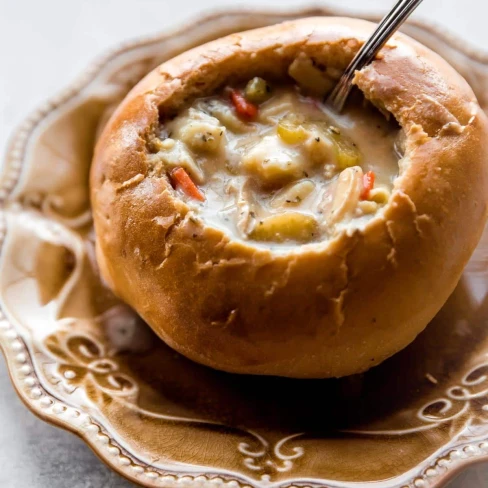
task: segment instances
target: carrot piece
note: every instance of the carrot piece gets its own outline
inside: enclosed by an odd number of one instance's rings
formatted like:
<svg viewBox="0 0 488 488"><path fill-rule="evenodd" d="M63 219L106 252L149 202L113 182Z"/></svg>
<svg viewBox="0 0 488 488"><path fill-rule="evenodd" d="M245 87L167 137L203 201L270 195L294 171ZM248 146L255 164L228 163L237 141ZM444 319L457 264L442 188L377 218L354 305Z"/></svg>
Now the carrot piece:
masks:
<svg viewBox="0 0 488 488"><path fill-rule="evenodd" d="M258 112L258 107L254 104L246 100L246 99L240 92L236 90L232 90L230 93L231 100L239 116L249 119L255 118Z"/></svg>
<svg viewBox="0 0 488 488"><path fill-rule="evenodd" d="M360 198L363 200L368 199L371 189L373 189L375 181L375 175L373 171L369 171L363 175L363 189L361 193Z"/></svg>
<svg viewBox="0 0 488 488"><path fill-rule="evenodd" d="M186 171L181 167L176 167L171 173L171 177L175 184L179 186L189 197L196 199L203 202L205 198L202 192L198 188L192 180Z"/></svg>

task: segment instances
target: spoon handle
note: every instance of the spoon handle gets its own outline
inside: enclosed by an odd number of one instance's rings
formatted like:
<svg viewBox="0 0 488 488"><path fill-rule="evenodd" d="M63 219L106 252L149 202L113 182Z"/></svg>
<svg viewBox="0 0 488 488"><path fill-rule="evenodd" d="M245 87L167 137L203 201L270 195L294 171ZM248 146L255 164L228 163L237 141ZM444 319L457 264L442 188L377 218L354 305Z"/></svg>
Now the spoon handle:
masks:
<svg viewBox="0 0 488 488"><path fill-rule="evenodd" d="M342 110L346 100L352 88L352 81L356 72L371 62L379 51L387 41L398 29L421 2L423 0L399 0L391 10L381 21L375 30L357 53L340 78L334 89L329 96L326 103L339 112Z"/></svg>

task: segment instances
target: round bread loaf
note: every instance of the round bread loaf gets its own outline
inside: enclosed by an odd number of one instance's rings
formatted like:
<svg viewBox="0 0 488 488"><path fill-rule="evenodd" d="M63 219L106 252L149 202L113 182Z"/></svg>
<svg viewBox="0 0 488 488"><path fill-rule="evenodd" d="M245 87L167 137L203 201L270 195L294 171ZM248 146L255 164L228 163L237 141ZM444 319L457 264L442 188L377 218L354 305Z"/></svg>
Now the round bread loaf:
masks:
<svg viewBox="0 0 488 488"><path fill-rule="evenodd" d="M254 76L285 78L289 66L301 52L338 71L345 68L374 27L370 22L341 18L308 18L228 36L187 52L157 67L131 91L111 118L97 145L91 173L91 195L97 240L97 257L103 277L116 294L133 307L166 343L184 355L200 363L229 372L308 378L335 377L366 371L406 346L422 331L453 291L484 227L487 215L488 177L488 122L472 91L462 77L440 57L403 34L393 36L373 63L357 73L354 82L369 101L395 118L406 133L406 150L388 203L365 226L321 241L295 246L284 252L240 240L191 216L188 205L176 193L167 178L152 174L147 163L149 140L162 115L175 113L193 98L211 94L227 84L245 81Z"/></svg>

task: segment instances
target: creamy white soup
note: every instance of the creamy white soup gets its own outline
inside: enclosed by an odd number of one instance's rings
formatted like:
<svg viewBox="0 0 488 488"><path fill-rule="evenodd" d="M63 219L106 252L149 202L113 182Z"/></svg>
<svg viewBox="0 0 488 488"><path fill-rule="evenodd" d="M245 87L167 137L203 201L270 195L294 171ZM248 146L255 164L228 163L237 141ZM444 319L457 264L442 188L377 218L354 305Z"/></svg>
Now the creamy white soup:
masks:
<svg viewBox="0 0 488 488"><path fill-rule="evenodd" d="M242 88L227 88L215 96L197 99L171 120L163 121L160 132L151 142L150 165L155 173L167 175L176 191L194 208L195 213L208 224L224 230L234 238L271 244L292 244L325 240L344 228L359 226L372 217L388 200L393 181L398 172L400 129L373 107L364 103L350 103L341 114L334 113L323 104L319 98L304 93L295 85L273 85L260 78L254 78Z"/></svg>

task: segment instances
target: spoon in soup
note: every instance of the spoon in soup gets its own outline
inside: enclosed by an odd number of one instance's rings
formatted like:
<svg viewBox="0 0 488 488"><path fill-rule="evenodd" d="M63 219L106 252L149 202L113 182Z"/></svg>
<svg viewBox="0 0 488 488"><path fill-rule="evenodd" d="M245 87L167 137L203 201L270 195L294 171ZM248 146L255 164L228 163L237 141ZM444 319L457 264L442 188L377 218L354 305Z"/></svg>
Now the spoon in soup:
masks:
<svg viewBox="0 0 488 488"><path fill-rule="evenodd" d="M326 103L339 112L343 109L346 100L352 88L352 82L356 71L361 69L374 60L375 56L388 40L399 28L422 1L423 0L399 0L386 16L381 21L375 30L369 38L359 50L344 72L333 90L327 99Z"/></svg>

